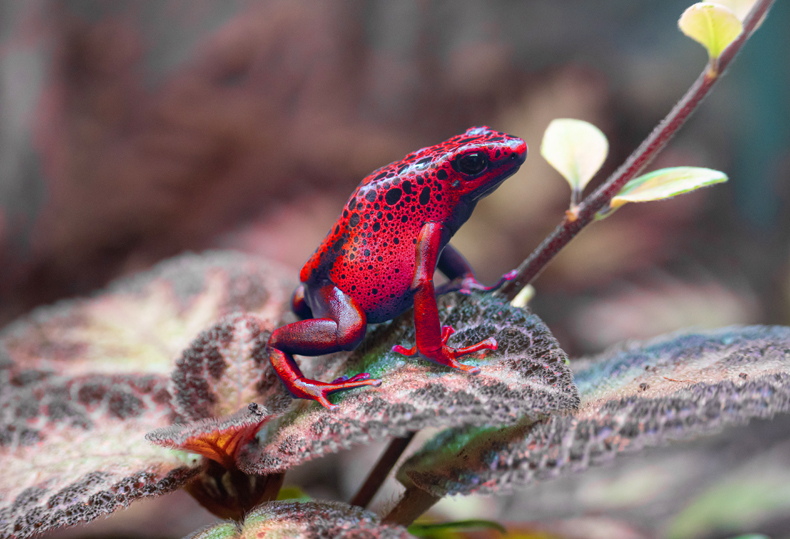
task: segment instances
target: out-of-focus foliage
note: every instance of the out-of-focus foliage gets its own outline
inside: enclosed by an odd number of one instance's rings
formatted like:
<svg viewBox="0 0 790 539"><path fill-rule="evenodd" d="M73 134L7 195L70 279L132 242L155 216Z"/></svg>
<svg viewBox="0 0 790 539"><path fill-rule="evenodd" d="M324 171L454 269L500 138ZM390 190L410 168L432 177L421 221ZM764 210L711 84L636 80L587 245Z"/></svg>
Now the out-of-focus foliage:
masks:
<svg viewBox="0 0 790 539"><path fill-rule="evenodd" d="M247 515L243 522L238 525L224 522L192 534L186 539L244 539L254 537L260 539L278 539L286 537L296 539L311 539L319 537L340 537L374 539L407 539L411 537L403 527L382 524L374 513L336 502L290 502L276 501L262 505Z"/></svg>

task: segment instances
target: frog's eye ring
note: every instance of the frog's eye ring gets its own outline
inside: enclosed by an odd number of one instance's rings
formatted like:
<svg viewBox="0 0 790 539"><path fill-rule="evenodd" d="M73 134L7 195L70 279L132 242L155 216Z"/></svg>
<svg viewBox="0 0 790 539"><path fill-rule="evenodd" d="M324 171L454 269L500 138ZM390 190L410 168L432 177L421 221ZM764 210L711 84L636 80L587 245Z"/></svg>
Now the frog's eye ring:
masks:
<svg viewBox="0 0 790 539"><path fill-rule="evenodd" d="M473 152L457 157L453 162L453 168L459 172L466 175L477 175L484 171L488 166L489 162L487 156L481 152Z"/></svg>

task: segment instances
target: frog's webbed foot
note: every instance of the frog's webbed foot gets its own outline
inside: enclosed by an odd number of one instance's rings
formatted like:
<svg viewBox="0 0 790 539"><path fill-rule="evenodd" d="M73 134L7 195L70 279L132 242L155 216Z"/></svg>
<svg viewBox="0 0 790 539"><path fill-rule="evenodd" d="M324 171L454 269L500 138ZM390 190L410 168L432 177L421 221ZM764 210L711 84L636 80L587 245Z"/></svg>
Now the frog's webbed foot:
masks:
<svg viewBox="0 0 790 539"><path fill-rule="evenodd" d="M360 373L350 378L344 376L337 379L330 383L326 383L303 378L295 380L290 384L286 384L287 388L292 395L297 398L315 400L329 410L334 410L339 407L329 402L328 395L338 392L364 386L372 386L377 387L381 385L381 380L370 378L370 374L366 373Z"/></svg>
<svg viewBox="0 0 790 539"><path fill-rule="evenodd" d="M399 345L393 346L392 351L398 353L408 356L412 356L419 353L428 359L437 363L467 372L470 374L479 374L480 368L463 364L456 361L459 357L482 350L497 350L497 341L492 337L471 346L462 348L453 348L446 346L448 339L455 331L451 326L442 326L441 341L440 346L432 349L427 349L419 350L416 345L410 348L406 348Z"/></svg>

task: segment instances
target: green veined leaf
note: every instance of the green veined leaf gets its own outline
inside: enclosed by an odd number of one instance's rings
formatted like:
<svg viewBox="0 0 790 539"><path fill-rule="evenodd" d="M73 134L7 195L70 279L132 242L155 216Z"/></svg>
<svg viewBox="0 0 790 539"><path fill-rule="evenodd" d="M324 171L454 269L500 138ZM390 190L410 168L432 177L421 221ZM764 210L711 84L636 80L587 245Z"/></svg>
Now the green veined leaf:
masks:
<svg viewBox="0 0 790 539"><path fill-rule="evenodd" d="M608 142L604 134L595 126L585 121L573 119L555 119L549 124L544 135L541 146L541 155L561 174L565 177L574 192L580 193L602 165L608 153Z"/></svg>
<svg viewBox="0 0 790 539"><path fill-rule="evenodd" d="M741 22L735 14L728 8L716 3L702 2L690 6L682 15L678 23L679 27L684 34L703 45L708 51L711 60L714 64L724 49L738 37L743 28Z"/></svg>
<svg viewBox="0 0 790 539"><path fill-rule="evenodd" d="M657 170L634 179L625 185L618 195L612 198L610 204L613 210L629 202L641 202L666 199L710 185L727 181L726 174L715 170L699 167L675 167Z"/></svg>

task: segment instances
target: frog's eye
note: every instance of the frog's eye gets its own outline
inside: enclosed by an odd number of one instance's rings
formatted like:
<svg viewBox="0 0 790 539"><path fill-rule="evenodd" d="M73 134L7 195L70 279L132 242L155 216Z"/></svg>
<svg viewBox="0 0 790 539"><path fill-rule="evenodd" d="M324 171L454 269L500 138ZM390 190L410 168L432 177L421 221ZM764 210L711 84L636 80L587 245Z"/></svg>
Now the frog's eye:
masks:
<svg viewBox="0 0 790 539"><path fill-rule="evenodd" d="M467 175L475 175L480 173L486 169L488 165L488 158L483 152L473 152L460 156L453 161L453 167L460 172Z"/></svg>

